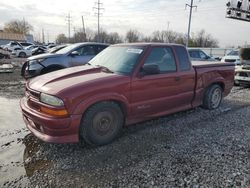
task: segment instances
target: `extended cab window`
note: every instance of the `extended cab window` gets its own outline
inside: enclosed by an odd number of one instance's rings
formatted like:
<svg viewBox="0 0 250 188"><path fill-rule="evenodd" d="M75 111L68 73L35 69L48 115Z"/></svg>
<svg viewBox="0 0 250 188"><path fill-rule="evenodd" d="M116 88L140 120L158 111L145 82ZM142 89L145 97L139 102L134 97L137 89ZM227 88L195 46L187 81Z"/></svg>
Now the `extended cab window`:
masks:
<svg viewBox="0 0 250 188"><path fill-rule="evenodd" d="M187 51L184 47L180 46L176 46L175 49L176 52L179 60L180 70L183 71L187 71L191 69L190 61L188 55ZM190 55L191 57L191 54Z"/></svg>
<svg viewBox="0 0 250 188"><path fill-rule="evenodd" d="M154 64L158 65L161 74L162 73L171 72L175 72L176 70L176 66L175 59L173 53L171 49L166 47L157 47L153 48L150 54L147 59L146 58L145 64Z"/></svg>

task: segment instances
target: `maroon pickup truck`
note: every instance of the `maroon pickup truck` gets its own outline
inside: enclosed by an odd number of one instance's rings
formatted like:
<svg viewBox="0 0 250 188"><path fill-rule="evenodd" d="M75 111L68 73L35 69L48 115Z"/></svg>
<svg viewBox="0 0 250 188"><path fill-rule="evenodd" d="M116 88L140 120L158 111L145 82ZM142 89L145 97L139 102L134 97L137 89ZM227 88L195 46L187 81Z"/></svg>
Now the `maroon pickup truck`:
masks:
<svg viewBox="0 0 250 188"><path fill-rule="evenodd" d="M233 86L234 80L234 64L229 63L207 62L195 62L195 64L191 64L189 56L185 47L181 45L152 43L153 44L122 44L110 46L90 61L88 65L61 70L34 78L27 82L25 97L20 100L24 120L27 126L32 133L39 138L47 142L60 143L77 142L81 140L94 145L103 145L108 143L117 137L123 126L193 108L198 106L202 106L207 109L216 109L220 104L223 96L228 95Z"/></svg>

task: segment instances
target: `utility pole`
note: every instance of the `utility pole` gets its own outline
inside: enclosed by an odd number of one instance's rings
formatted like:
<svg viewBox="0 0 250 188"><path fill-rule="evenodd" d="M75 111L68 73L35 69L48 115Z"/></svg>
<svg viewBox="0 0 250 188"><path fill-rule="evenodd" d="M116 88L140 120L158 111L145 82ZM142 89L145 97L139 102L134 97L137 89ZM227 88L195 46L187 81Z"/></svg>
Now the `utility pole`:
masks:
<svg viewBox="0 0 250 188"><path fill-rule="evenodd" d="M74 26L74 41L76 44L76 28Z"/></svg>
<svg viewBox="0 0 250 188"><path fill-rule="evenodd" d="M171 22L167 21L167 31L169 31L169 27L170 23Z"/></svg>
<svg viewBox="0 0 250 188"><path fill-rule="evenodd" d="M97 10L97 13L94 13L97 15L98 19L98 42L100 42L100 20L101 10L105 9L104 8L100 8L102 7L100 6L104 4L100 3L100 0L99 0L95 3L97 6L98 7L94 7L92 8Z"/></svg>
<svg viewBox="0 0 250 188"><path fill-rule="evenodd" d="M23 34L26 34L26 22L24 16L23 18L23 22L24 26L23 30Z"/></svg>
<svg viewBox="0 0 250 188"><path fill-rule="evenodd" d="M44 29L42 27L42 42L44 45L45 42Z"/></svg>
<svg viewBox="0 0 250 188"><path fill-rule="evenodd" d="M68 24L68 40L70 40L70 31L71 21L71 17L69 12L67 17L66 15L66 20Z"/></svg>
<svg viewBox="0 0 250 188"><path fill-rule="evenodd" d="M49 43L49 33L47 31L47 43Z"/></svg>
<svg viewBox="0 0 250 188"><path fill-rule="evenodd" d="M194 8L198 9L196 8L198 7L193 5L193 0L191 0L191 5L187 4L186 3L186 8L188 6L190 8L189 19L188 30L188 34L186 44L187 48L189 44L190 34L191 25L192 15L193 8Z"/></svg>
<svg viewBox="0 0 250 188"><path fill-rule="evenodd" d="M85 28L84 19L82 15L82 21L83 33L86 34Z"/></svg>

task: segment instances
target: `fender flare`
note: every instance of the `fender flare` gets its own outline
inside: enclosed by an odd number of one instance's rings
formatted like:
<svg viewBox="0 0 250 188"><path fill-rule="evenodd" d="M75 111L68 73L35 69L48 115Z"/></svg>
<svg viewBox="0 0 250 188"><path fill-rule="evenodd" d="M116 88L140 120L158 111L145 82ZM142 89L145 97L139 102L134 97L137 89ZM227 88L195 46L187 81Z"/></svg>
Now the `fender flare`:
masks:
<svg viewBox="0 0 250 188"><path fill-rule="evenodd" d="M122 111L126 114L124 114L125 116L130 113L129 103L126 97L122 95L115 93L106 93L102 94L98 94L86 99L85 99L78 104L73 110L73 113L71 114L78 115L82 115L86 112L89 107L99 102L106 101L113 101L118 102L120 106Z"/></svg>

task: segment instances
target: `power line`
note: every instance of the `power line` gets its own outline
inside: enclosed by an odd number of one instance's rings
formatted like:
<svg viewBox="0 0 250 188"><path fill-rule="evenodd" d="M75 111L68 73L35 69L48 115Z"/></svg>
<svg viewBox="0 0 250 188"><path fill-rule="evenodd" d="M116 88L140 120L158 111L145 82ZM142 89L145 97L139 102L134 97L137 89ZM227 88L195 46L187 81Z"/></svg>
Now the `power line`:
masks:
<svg viewBox="0 0 250 188"><path fill-rule="evenodd" d="M188 6L190 8L189 19L188 30L188 34L186 44L187 48L189 44L190 32L191 26L192 14L193 8L194 8L198 9L196 8L198 7L193 5L193 0L191 0L191 5L187 4L186 3L186 8Z"/></svg>
<svg viewBox="0 0 250 188"><path fill-rule="evenodd" d="M99 2L101 1L99 0L95 3L96 5L96 6L92 8L97 10L97 13L94 13L97 15L98 19L98 42L100 42L100 20L101 10L103 10L105 9L100 7L104 4Z"/></svg>

